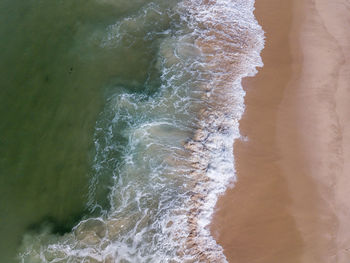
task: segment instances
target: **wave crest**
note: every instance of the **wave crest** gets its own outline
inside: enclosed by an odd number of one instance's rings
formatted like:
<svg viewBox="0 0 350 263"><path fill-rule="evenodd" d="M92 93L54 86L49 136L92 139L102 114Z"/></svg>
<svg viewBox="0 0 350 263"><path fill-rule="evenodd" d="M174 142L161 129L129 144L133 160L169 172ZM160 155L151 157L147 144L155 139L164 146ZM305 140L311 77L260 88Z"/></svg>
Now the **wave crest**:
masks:
<svg viewBox="0 0 350 263"><path fill-rule="evenodd" d="M22 258L24 262L226 262L223 251L210 234L209 225L218 196L224 192L229 184L236 180L232 147L235 139L239 138L239 122L244 110L244 91L241 85L242 78L256 74L256 66L262 66L260 54L264 44L263 31L253 16L254 0L185 0L174 7L171 12L177 23L173 30L162 31L157 65L161 73L162 84L158 92L151 96L134 93L117 92L109 98L97 124L95 135L96 155L94 165L95 173L91 181L90 207L95 208L99 206L93 196L99 186L109 187L110 209L99 216L81 221L71 232L62 237L53 236L48 229L37 235L29 235L24 238ZM120 41L123 22L110 29L117 38L108 37L108 41ZM103 183L103 178L110 178L108 184ZM142 15L139 23L145 23Z"/></svg>

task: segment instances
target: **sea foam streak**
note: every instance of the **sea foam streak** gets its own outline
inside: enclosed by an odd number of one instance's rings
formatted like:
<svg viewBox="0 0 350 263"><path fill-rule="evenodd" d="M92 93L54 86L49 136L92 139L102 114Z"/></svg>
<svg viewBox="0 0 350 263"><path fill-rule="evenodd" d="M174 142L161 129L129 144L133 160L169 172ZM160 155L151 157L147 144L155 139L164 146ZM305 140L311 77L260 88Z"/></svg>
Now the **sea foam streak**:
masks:
<svg viewBox="0 0 350 263"><path fill-rule="evenodd" d="M244 110L244 92L241 85L242 78L256 73L256 66L263 66L259 54L263 47L263 31L253 16L254 0L186 0L166 10L154 3L146 6L138 15L126 18L110 28L106 38L101 42L103 46L123 44L129 28L133 29L137 21L144 23L150 17L163 17L164 12L168 12L170 18L177 17L177 25L174 30L154 32L162 35L157 64L161 74L162 84L158 92L150 97L141 94L116 92L109 98L96 126L95 141L96 148L95 173L91 181L90 207L98 207L94 200L94 195L105 173L113 178L109 197L111 209L100 216L81 221L72 232L60 237L44 232L36 236L29 235L24 238L21 257L23 262L186 262L227 262L222 249L211 236L208 228L218 196L224 192L229 184L235 182L234 158L232 148L234 140L240 137L238 123ZM121 139L127 143L121 144Z"/></svg>

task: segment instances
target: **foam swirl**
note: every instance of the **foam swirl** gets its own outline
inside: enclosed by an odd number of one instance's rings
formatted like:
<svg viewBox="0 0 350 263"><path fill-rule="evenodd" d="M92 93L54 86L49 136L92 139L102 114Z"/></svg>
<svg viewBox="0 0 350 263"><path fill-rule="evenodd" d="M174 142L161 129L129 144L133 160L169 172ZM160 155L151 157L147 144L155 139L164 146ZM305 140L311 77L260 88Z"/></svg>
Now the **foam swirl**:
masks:
<svg viewBox="0 0 350 263"><path fill-rule="evenodd" d="M99 217L82 220L71 232L61 237L50 234L49 230L37 235L29 235L24 238L23 245L22 262L226 262L223 251L210 234L209 225L218 196L224 192L229 184L236 182L232 147L234 140L240 137L238 123L244 111L244 91L241 84L242 78L256 74L256 66L262 66L260 54L264 44L263 31L253 16L254 0L186 0L165 10L154 4L148 6L137 16L129 17L110 27L106 38L101 41L103 46L123 43L125 37L129 37L126 28L140 21L143 25L149 16L174 19L176 25L169 31L161 27L154 35L161 35L157 61L162 83L158 93L148 97L143 94L115 92L107 101L105 109L96 125L95 140L96 149L95 174L91 181L91 196L89 204L93 210L99 206L93 195L105 177L110 179L110 210L102 212Z"/></svg>

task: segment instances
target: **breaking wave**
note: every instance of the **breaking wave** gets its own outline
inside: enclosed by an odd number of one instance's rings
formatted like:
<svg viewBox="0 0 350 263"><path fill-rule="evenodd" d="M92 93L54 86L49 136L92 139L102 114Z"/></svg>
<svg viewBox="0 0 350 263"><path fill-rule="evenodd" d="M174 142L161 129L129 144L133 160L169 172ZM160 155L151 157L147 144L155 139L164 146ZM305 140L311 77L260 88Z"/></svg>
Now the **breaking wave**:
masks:
<svg viewBox="0 0 350 263"><path fill-rule="evenodd" d="M61 236L52 234L49 227L38 234L29 234L24 237L20 257L23 262L211 262L226 262L223 251L210 234L209 226L217 199L236 179L232 146L235 139L240 137L238 123L244 111L244 91L241 84L242 78L256 74L256 67L262 66L260 53L264 45L263 31L253 16L254 0L185 0L172 5L156 2L145 5L135 14L126 17L109 26L100 42L101 47L133 45L135 37L153 38L157 35L158 54L154 63L160 73L160 85L155 93L140 93L111 88L105 107L96 124L94 139L96 151L93 168L94 172L90 183L89 208L93 211L99 211L98 216L82 220L71 232ZM103 206L96 196L108 194L108 207ZM170 28L164 28L163 24L170 24Z"/></svg>

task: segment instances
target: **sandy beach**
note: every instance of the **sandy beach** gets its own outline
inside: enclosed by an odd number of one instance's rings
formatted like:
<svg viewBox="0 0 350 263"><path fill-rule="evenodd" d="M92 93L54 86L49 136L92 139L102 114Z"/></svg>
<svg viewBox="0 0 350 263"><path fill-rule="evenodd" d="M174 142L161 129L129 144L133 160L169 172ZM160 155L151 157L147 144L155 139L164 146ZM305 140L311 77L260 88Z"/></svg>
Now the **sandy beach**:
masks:
<svg viewBox="0 0 350 263"><path fill-rule="evenodd" d="M348 30L350 22L350 2L345 0L257 0L255 14L266 33L266 46L262 53L264 66L255 77L244 80L246 111L240 123L241 134L249 139L235 142L234 150L238 181L234 188L230 189L219 200L211 229L214 236L223 248L229 262L251 263L258 262L272 263L276 262L291 263L301 262L310 263L345 263L350 262L350 176L350 109L348 105L350 100L350 34Z"/></svg>

